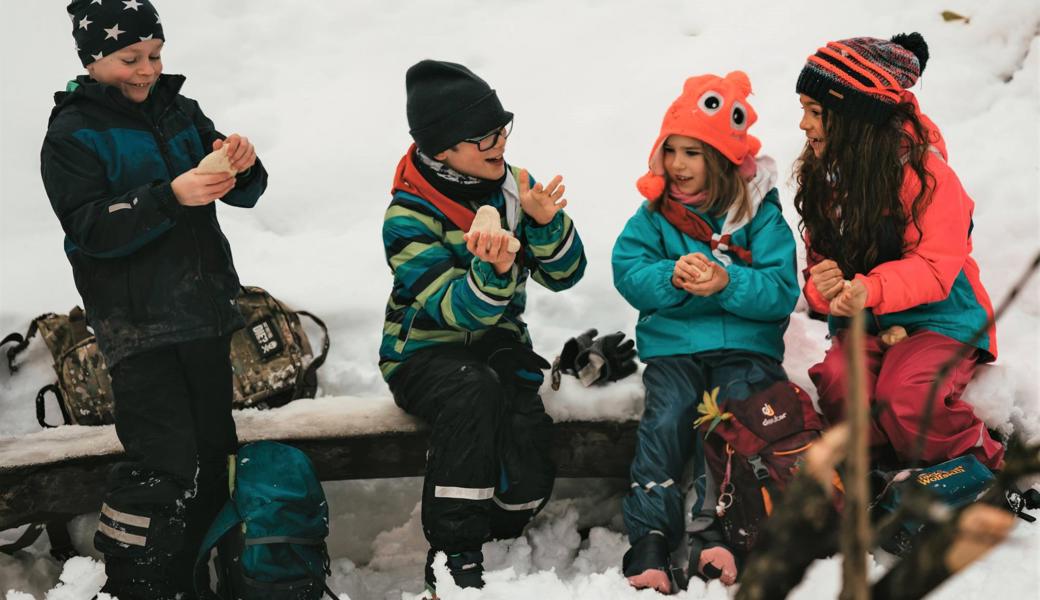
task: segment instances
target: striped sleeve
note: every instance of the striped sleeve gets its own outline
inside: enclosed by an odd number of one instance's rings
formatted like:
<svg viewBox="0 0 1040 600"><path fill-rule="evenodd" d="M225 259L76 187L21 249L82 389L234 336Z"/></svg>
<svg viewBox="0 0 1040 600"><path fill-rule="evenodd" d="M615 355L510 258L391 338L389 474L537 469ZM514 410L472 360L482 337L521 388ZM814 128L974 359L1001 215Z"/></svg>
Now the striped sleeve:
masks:
<svg viewBox="0 0 1040 600"><path fill-rule="evenodd" d="M447 245L455 235L462 244L461 231L444 232L444 227L436 218L395 202L391 204L384 218L383 235L385 254L395 280L395 288L402 291L402 299L408 299L441 327L459 330L477 331L496 324L509 304L517 284L517 268L502 276L498 275L491 265L474 258L468 268L464 269L457 266Z"/></svg>
<svg viewBox="0 0 1040 600"><path fill-rule="evenodd" d="M555 292L570 288L580 280L584 273L587 263L581 239L571 219L564 211L560 209L549 223L541 227L528 218L525 224L525 234L527 242L526 252L533 279L543 286Z"/></svg>

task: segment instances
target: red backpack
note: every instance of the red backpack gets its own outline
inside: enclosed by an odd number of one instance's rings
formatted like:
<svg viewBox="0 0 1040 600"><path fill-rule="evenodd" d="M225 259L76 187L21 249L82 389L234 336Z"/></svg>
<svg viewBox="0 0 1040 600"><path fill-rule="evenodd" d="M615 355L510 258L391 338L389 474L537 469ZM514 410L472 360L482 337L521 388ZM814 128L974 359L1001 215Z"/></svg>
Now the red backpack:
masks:
<svg viewBox="0 0 1040 600"><path fill-rule="evenodd" d="M716 513L729 546L734 552L746 555L755 545L762 527L789 481L797 471L807 449L819 438L824 425L806 392L790 381L779 381L743 400L728 399L721 408L717 403L718 388L705 394L698 411L702 416L694 424L705 437L704 445L708 467L718 487L718 501ZM835 485L839 503L842 491L840 481L835 480Z"/></svg>

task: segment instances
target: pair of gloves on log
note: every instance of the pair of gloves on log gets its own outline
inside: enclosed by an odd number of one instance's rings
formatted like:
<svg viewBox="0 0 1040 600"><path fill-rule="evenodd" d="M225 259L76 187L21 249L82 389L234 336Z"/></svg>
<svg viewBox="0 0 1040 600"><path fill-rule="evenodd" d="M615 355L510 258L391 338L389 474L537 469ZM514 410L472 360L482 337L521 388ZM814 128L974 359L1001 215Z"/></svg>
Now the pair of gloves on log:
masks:
<svg viewBox="0 0 1040 600"><path fill-rule="evenodd" d="M619 380L637 371L635 343L621 332L598 336L597 329L590 329L567 341L561 353L555 360L552 367L552 387L555 391L559 386L561 373L575 376L585 387Z"/></svg>

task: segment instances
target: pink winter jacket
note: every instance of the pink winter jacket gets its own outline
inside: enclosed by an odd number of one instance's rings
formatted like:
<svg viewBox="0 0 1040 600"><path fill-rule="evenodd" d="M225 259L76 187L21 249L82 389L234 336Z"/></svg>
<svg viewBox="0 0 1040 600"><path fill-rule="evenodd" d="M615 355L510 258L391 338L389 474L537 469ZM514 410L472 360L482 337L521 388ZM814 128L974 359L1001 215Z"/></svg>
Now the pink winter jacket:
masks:
<svg viewBox="0 0 1040 600"><path fill-rule="evenodd" d="M966 343L975 331L981 328L992 315L991 301L980 280L978 266L971 256L972 246L971 232L974 203L947 162L946 145L938 128L920 109L912 93L904 92L906 100L913 102L918 115L927 130L932 151L925 156L925 168L934 177L935 183L930 202L919 219L921 235L913 224L909 224L904 235L906 251L902 258L877 265L869 273L856 275L868 291L866 306L872 310L881 328L902 324L911 333L917 329L933 330ZM803 291L811 309L829 315L829 304L812 283L807 270L824 259L813 252L806 235L807 258L806 281ZM900 196L908 213L921 183L908 165ZM982 351L981 360L993 360L997 353L995 327L990 327L987 334L975 344Z"/></svg>

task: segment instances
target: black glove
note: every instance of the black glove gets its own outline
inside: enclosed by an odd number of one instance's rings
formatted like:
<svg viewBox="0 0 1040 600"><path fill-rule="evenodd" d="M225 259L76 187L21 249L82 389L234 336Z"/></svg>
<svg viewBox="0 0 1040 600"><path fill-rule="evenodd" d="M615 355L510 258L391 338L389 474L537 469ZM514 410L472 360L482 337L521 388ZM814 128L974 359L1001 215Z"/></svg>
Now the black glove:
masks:
<svg viewBox="0 0 1040 600"><path fill-rule="evenodd" d="M574 374L586 387L596 384L600 384L621 379L637 371L635 343L620 332L598 337L596 329L590 329L567 341L560 356L556 360L553 369L553 389L559 389L559 373Z"/></svg>
<svg viewBox="0 0 1040 600"><path fill-rule="evenodd" d="M1013 486L1005 491L1005 497L1006 507L1014 514L1020 518L1028 522L1035 522L1036 518L1025 512L1027 510L1040 508L1040 492L1034 489L1030 489L1025 492L1021 492L1017 487Z"/></svg>

